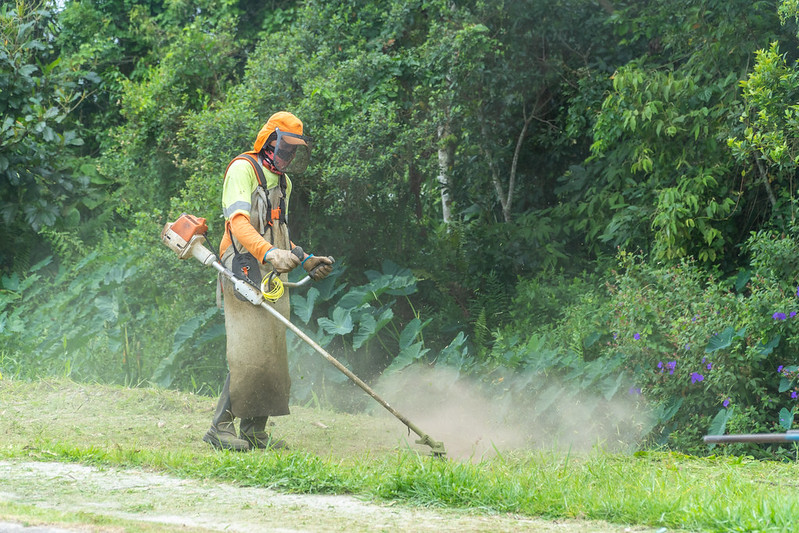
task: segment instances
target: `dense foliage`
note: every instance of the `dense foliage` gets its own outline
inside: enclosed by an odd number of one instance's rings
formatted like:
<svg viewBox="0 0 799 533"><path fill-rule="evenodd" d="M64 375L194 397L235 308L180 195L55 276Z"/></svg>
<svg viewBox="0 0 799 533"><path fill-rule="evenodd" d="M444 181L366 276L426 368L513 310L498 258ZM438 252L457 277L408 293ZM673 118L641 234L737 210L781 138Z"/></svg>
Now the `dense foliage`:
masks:
<svg viewBox="0 0 799 533"><path fill-rule="evenodd" d="M481 381L498 402L538 404L541 419L556 420L563 405L578 400L601 414L620 401L649 406L653 416L647 430L650 441L698 451L705 431L790 429L797 406L797 255L796 192L799 77L796 1L670 0L657 2L542 0L458 2L444 0L370 1L180 1L18 0L0 5L0 215L0 280L0 373L25 377L54 374L121 383L151 383L214 393L225 373L223 316L214 304L215 273L192 262L179 263L157 240L163 224L185 211L209 219L211 242L221 239L221 177L228 160L248 147L270 113L285 108L300 117L315 142L312 166L294 181L290 220L294 241L308 250L335 255L340 266L328 281L292 295L294 319L368 381L413 364L448 366ZM293 338L292 361L296 401L310 401L324 384L346 388L340 375L321 365Z"/></svg>

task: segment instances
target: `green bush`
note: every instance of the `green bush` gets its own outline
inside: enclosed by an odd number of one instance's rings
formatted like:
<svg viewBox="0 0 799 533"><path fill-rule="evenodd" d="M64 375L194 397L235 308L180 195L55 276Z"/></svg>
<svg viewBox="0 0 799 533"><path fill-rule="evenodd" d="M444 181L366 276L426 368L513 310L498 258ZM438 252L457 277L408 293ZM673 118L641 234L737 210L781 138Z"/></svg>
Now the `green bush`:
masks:
<svg viewBox="0 0 799 533"><path fill-rule="evenodd" d="M566 281L553 277L519 282L510 323L495 330L490 359L474 367L486 376L505 368L521 374L533 369L561 382L555 401L541 395L538 384L528 383L519 395L554 405L569 398L566 389L573 395L591 394L607 400L627 394L647 402L653 417L648 443L696 453L708 453L701 436L710 433L784 431L792 427L799 396L799 336L796 258L799 254L799 242L794 233L781 234L765 231L752 234L742 249L751 258L749 268L731 276L716 275L691 258L674 265L653 264L640 255L620 250L616 267L608 272L603 283L591 278ZM785 455L786 449L775 446L768 448L741 445L730 450L774 456Z"/></svg>
<svg viewBox="0 0 799 533"><path fill-rule="evenodd" d="M136 384L154 379L161 384L194 390L209 382L214 387L224 376L224 338L213 334L221 323L221 313L214 313L213 272L192 261L178 263L173 253L160 244L158 237L161 228L158 213L140 213L125 235L104 234L99 244L72 264L56 266L50 258L31 268L26 276L12 274L1 277L0 296L0 372L25 378L66 375L78 380ZM170 358L179 360L180 365L170 365Z"/></svg>
<svg viewBox="0 0 799 533"><path fill-rule="evenodd" d="M791 428L784 413L792 413L796 405L789 389L780 390L780 371L792 361L797 347L795 312L799 304L795 290L788 294L783 288L796 283L774 275L785 273L774 265L781 265L780 250L797 246L790 237L775 238L768 234L756 234L747 242L746 251L754 252L751 273L744 273L733 280L720 280L706 272L690 259L671 267L646 264L639 256L621 252L619 267L610 286L612 312L608 325L614 339L605 349L607 354L621 354L643 395L663 407L665 416L652 436L654 441L687 447L685 435L724 431L727 408L749 409L749 430L767 427L774 431ZM774 261L765 260L763 256L772 256Z"/></svg>

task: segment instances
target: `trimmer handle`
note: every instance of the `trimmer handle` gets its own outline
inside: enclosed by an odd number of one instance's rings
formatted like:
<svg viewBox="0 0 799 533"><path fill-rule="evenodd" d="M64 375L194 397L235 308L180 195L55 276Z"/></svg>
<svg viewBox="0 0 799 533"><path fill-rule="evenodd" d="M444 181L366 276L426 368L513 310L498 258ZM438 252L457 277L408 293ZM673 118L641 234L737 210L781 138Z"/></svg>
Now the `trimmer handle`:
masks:
<svg viewBox="0 0 799 533"><path fill-rule="evenodd" d="M304 252L302 248L298 246L293 247L290 252L295 255L301 262L304 256ZM267 286L271 287L273 278L280 276L276 269L273 269L269 276L267 283ZM294 286L298 286L301 284L290 283L285 284L290 287ZM304 279L302 283L306 282Z"/></svg>
<svg viewBox="0 0 799 533"><path fill-rule="evenodd" d="M299 287L305 285L313 279L309 276L307 276L299 282L285 282L284 285L291 288ZM295 246L291 251L301 262L303 259L305 254L303 249L299 246Z"/></svg>
<svg viewBox="0 0 799 533"><path fill-rule="evenodd" d="M304 285L313 279L313 275L316 270L324 266L320 264L315 267L309 274L310 274L300 281L295 283L287 282L284 284L289 287L298 287ZM303 249L299 246L295 246L291 251L301 262L304 258L305 254Z"/></svg>
<svg viewBox="0 0 799 533"><path fill-rule="evenodd" d="M314 269L313 268L309 274L312 279L315 279L315 275L316 271L326 265L322 264L319 264ZM334 262L336 261L334 259L331 255L330 259Z"/></svg>

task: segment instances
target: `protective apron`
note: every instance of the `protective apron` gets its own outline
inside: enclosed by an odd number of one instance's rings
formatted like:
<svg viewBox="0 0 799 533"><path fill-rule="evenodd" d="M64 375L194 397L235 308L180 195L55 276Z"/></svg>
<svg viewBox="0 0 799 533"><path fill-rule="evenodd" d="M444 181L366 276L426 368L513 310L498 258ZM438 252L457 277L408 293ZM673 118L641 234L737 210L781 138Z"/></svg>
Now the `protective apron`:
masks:
<svg viewBox="0 0 799 533"><path fill-rule="evenodd" d="M227 358L230 375L230 389L231 411L235 417L248 418L287 415L291 381L288 370L286 332L285 326L261 307L237 298L231 282L223 278L224 311L227 340ZM259 185L252 194L250 220L254 228L275 247L287 250L291 248L288 229L285 218L272 220L270 206L281 206L280 199L285 196L284 189L279 186L266 190ZM233 245L241 252L247 252L231 231L232 243L222 257L223 264L230 270L234 254ZM288 319L290 315L289 292L287 287L285 293L276 303L269 303ZM273 269L267 263L260 266L262 279L267 279ZM287 282L287 275L283 274L279 277L283 282ZM281 181L287 178L281 176Z"/></svg>

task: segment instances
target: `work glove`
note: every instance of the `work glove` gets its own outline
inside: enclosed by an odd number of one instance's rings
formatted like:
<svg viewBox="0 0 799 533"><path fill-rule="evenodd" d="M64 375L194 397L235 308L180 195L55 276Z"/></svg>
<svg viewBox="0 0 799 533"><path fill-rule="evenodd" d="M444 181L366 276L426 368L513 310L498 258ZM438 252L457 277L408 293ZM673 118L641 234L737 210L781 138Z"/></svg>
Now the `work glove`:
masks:
<svg viewBox="0 0 799 533"><path fill-rule="evenodd" d="M264 255L264 263L269 262L278 273L288 273L300 264L300 260L296 255L289 251L273 247Z"/></svg>
<svg viewBox="0 0 799 533"><path fill-rule="evenodd" d="M307 271L310 277L315 281L319 281L327 277L332 272L334 260L332 257L318 256L311 254L302 262L303 268Z"/></svg>

